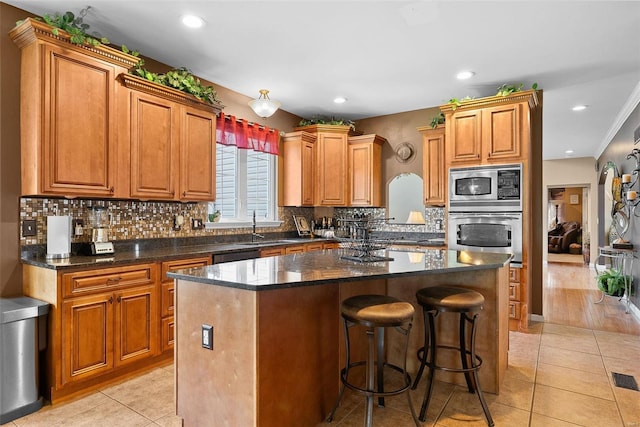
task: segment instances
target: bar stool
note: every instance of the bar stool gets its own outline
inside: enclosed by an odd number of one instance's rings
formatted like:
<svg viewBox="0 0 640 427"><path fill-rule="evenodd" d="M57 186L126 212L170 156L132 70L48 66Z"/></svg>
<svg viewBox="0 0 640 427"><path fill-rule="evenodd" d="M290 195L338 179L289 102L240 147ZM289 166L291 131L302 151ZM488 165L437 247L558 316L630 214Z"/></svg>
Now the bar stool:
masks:
<svg viewBox="0 0 640 427"><path fill-rule="evenodd" d="M410 410L416 426L420 427L410 396L411 379L406 370L406 359L410 333L414 312L412 304L401 301L393 297L382 295L357 295L344 300L341 305L341 313L343 320L346 349L346 361L345 366L341 371L341 389L333 409L326 422L331 422L338 407L346 387L366 397L365 426L370 427L372 423L373 404L374 398L378 396L378 405L384 408L384 397L406 393L408 399ZM384 349L385 328L392 327L405 336L404 355L404 363L402 367L385 362ZM367 360L352 363L350 359L350 346L349 329L355 325L360 325L367 328L366 332L368 347ZM404 379L404 386L393 390L384 391L384 368L389 368L401 373ZM366 365L366 388L359 387L349 381L349 371L352 367ZM374 364L378 373L374 377ZM377 333L377 342L374 342L374 337Z"/></svg>
<svg viewBox="0 0 640 427"><path fill-rule="evenodd" d="M418 350L417 355L421 363L412 389L416 388L422 376L425 366L429 367L427 380L428 382L419 417L421 421L425 421L427 409L432 395L435 370L464 373L469 392L477 394L489 427L495 425L483 395L478 378L478 371L482 363L481 357L476 354L475 346L476 340L476 322L479 312L483 308L484 298L480 293L468 289L446 286L436 286L422 289L416 293L418 303L423 307L424 327L424 345ZM438 345L435 329L435 319L439 314L446 312L460 313L459 334L459 347ZM445 367L437 364L437 348L454 350L460 353L462 368ZM471 325L468 341L466 335L467 324Z"/></svg>

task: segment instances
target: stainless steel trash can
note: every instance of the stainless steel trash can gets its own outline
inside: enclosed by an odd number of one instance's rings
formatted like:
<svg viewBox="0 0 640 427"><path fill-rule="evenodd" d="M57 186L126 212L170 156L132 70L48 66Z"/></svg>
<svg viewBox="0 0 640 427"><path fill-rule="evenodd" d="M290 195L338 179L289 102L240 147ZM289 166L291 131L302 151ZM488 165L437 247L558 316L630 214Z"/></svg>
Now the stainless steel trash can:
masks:
<svg viewBox="0 0 640 427"><path fill-rule="evenodd" d="M28 297L0 298L0 425L36 411L42 407L43 400L40 394L38 361L39 353L46 348L46 318L49 308L49 303Z"/></svg>

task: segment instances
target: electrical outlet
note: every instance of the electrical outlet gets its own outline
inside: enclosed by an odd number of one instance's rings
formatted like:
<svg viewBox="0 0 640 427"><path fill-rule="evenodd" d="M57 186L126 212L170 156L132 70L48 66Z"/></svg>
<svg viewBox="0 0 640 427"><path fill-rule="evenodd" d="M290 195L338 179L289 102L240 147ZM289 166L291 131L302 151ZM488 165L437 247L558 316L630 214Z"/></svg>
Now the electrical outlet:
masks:
<svg viewBox="0 0 640 427"><path fill-rule="evenodd" d="M196 218L192 218L191 221L191 226L192 230L199 230L204 228L204 223L202 219Z"/></svg>
<svg viewBox="0 0 640 427"><path fill-rule="evenodd" d="M84 220L82 219L73 219L72 224L75 236L82 236L84 233Z"/></svg>
<svg viewBox="0 0 640 427"><path fill-rule="evenodd" d="M213 326L205 324L202 324L202 332L201 337L202 343L201 343L203 348L211 350L213 349Z"/></svg>
<svg viewBox="0 0 640 427"><path fill-rule="evenodd" d="M37 227L36 220L24 220L22 223L22 236L25 237L32 236L36 236L37 234Z"/></svg>

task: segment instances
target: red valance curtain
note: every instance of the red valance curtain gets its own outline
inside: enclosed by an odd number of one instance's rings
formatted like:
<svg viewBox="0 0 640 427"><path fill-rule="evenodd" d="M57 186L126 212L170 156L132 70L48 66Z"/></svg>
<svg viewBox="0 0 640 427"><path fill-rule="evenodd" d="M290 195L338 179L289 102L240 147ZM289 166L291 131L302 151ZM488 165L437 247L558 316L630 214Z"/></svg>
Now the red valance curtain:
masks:
<svg viewBox="0 0 640 427"><path fill-rule="evenodd" d="M278 145L279 137L279 133L277 129L271 129L268 127L250 123L243 119L236 119L234 115L226 116L221 112L218 116L216 130L216 140L219 144L236 146L243 149L253 149L251 150L277 155L279 154Z"/></svg>

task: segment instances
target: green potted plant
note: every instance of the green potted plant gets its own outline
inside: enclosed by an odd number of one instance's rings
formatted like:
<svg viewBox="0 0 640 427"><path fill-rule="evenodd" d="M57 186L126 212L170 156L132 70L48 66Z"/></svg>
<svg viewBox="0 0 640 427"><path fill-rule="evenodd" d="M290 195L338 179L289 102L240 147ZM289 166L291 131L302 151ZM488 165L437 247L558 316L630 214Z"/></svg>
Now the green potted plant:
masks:
<svg viewBox="0 0 640 427"><path fill-rule="evenodd" d="M624 296L625 291L625 276L614 267L605 271L597 277L597 284L599 289L607 295L620 297ZM626 279L631 287L632 280L632 276L626 276Z"/></svg>
<svg viewBox="0 0 640 427"><path fill-rule="evenodd" d="M215 210L215 212L209 214L208 216L209 222L219 222L221 215L221 214L220 210Z"/></svg>

